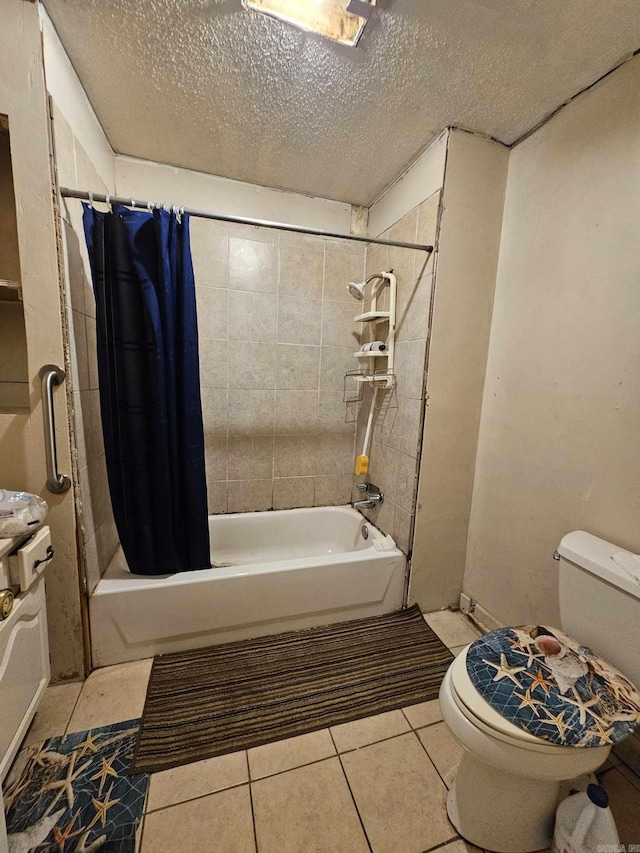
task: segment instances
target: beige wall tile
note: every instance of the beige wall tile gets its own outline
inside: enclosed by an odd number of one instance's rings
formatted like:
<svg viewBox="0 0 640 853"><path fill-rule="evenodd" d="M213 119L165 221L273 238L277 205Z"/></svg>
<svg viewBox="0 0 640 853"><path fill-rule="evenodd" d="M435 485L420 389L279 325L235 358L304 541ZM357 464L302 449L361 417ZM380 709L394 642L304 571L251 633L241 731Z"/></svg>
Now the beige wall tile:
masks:
<svg viewBox="0 0 640 853"><path fill-rule="evenodd" d="M352 474L354 466L354 436L350 434L336 434L326 433L318 436L317 441L317 456L316 473L322 475L331 475Z"/></svg>
<svg viewBox="0 0 640 853"><path fill-rule="evenodd" d="M317 429L318 401L318 391L291 391L277 390L276 394L275 409L275 430L277 435L294 434L306 434L315 433Z"/></svg>
<svg viewBox="0 0 640 853"><path fill-rule="evenodd" d="M319 433L328 434L347 433L353 437L354 427L354 422L346 420L348 413L348 406L344 403L342 392L321 391L319 396L317 429Z"/></svg>
<svg viewBox="0 0 640 853"><path fill-rule="evenodd" d="M84 315L72 310L71 315L72 332L71 349L71 373L73 390L80 391L89 389L89 368L87 350L87 340L86 319Z"/></svg>
<svg viewBox="0 0 640 853"><path fill-rule="evenodd" d="M257 390L271 390L276 388L276 343L255 343L243 341L229 341L229 387L234 389Z"/></svg>
<svg viewBox="0 0 640 853"><path fill-rule="evenodd" d="M273 482L273 505L274 509L285 509L301 507L309 507L314 505L314 498L315 482L313 476L298 478L289 478L275 479Z"/></svg>
<svg viewBox="0 0 640 853"><path fill-rule="evenodd" d="M288 296L283 296L278 299L278 326L277 339L279 343L285 343L315 345L319 345L321 341L322 299L310 299Z"/></svg>
<svg viewBox="0 0 640 853"><path fill-rule="evenodd" d="M277 353L277 376L276 385L277 389L300 390L317 390L319 386L319 377L321 348L317 346L294 345L278 344Z"/></svg>
<svg viewBox="0 0 640 853"><path fill-rule="evenodd" d="M274 431L275 391L251 390L239 390L231 389L229 393L229 403L228 426L230 435L272 435Z"/></svg>
<svg viewBox="0 0 640 853"><path fill-rule="evenodd" d="M423 395L425 364L426 340L399 342L396 347L395 370L396 371L398 392L405 397L416 399L421 399Z"/></svg>
<svg viewBox="0 0 640 853"><path fill-rule="evenodd" d="M23 746L39 743L49 738L64 735L73 711L83 686L81 681L71 683L51 686L46 689L36 714L23 742Z"/></svg>
<svg viewBox="0 0 640 853"><path fill-rule="evenodd" d="M226 435L228 430L228 402L229 392L225 389L201 388L201 403L202 407L205 442L212 436Z"/></svg>
<svg viewBox="0 0 640 853"><path fill-rule="evenodd" d="M438 191L420 204L418 210L417 242L424 244L428 244L435 245L437 238L437 233L439 222L440 191Z"/></svg>
<svg viewBox="0 0 640 853"><path fill-rule="evenodd" d="M228 447L228 476L229 480L269 479L273 478L274 437L270 436L230 436Z"/></svg>
<svg viewBox="0 0 640 853"><path fill-rule="evenodd" d="M276 327L277 295L268 293L255 293L240 291L230 291L229 296L229 340L261 342L273 342L276 338Z"/></svg>
<svg viewBox="0 0 640 853"><path fill-rule="evenodd" d="M447 819L445 800L446 789L415 735L411 733L342 755L342 762L363 823L373 849L380 853L396 853L400 850L410 853L420 853L455 837L456 832Z"/></svg>
<svg viewBox="0 0 640 853"><path fill-rule="evenodd" d="M146 816L143 833L141 853L174 853L179 850L188 851L202 851L215 849L216 853L255 853L254 835L251 810L251 801L248 784L154 812Z"/></svg>
<svg viewBox="0 0 640 853"><path fill-rule="evenodd" d="M190 222L192 260L196 285L200 287L210 287L227 288L229 280L229 241L226 234L217 234L212 227L212 221L192 218Z"/></svg>
<svg viewBox="0 0 640 853"><path fill-rule="evenodd" d="M198 336L201 341L205 339L222 340L228 339L228 291L220 288L212 288L196 287L197 318L198 326Z"/></svg>
<svg viewBox="0 0 640 853"><path fill-rule="evenodd" d="M209 514L215 514L226 513L228 508L228 499L227 495L228 485L226 480L222 481L209 479L209 475L207 478L208 510Z"/></svg>
<svg viewBox="0 0 640 853"><path fill-rule="evenodd" d="M429 756L448 788L452 787L458 767L464 753L463 749L453 737L446 723L441 722L419 730L417 733Z"/></svg>
<svg viewBox="0 0 640 853"><path fill-rule="evenodd" d="M360 324L354 322L353 318L361 311L361 306L352 299L352 303L325 300L322 309L322 345L326 347L342 347L348 344L353 346L353 352L360 348Z"/></svg>
<svg viewBox="0 0 640 853"><path fill-rule="evenodd" d="M410 726L401 711L395 710L331 727L331 733L337 749L340 753L356 749L410 731Z"/></svg>
<svg viewBox="0 0 640 853"><path fill-rule="evenodd" d="M261 511L271 509L272 505L273 479L259 480L228 481L228 512L233 513L240 512Z"/></svg>
<svg viewBox="0 0 640 853"><path fill-rule="evenodd" d="M186 801L201 797L248 782L247 756L245 750L188 764L151 775L146 809L147 813Z"/></svg>
<svg viewBox="0 0 640 853"><path fill-rule="evenodd" d="M351 499L352 476L349 474L344 475L332 476L316 476L315 481L315 493L314 502L315 506L325 506L344 505L349 503Z"/></svg>
<svg viewBox="0 0 640 853"><path fill-rule="evenodd" d="M322 346L321 351L320 388L331 391L342 393L344 376L347 371L357 369L359 364L353 355L357 348L351 345L334 347Z"/></svg>
<svg viewBox="0 0 640 853"><path fill-rule="evenodd" d="M359 253L347 252L327 247L325 253L324 299L347 302L351 305L357 307L357 303L349 293L346 286L351 281L359 282L364 280L364 252Z"/></svg>
<svg viewBox="0 0 640 853"><path fill-rule="evenodd" d="M276 245L253 240L235 237L230 237L229 242L229 285L231 289L243 291L256 291L268 293L276 293L278 286L278 254Z"/></svg>
<svg viewBox="0 0 640 853"><path fill-rule="evenodd" d="M318 441L316 435L276 435L274 451L274 477L304 477L316 474L318 450Z"/></svg>
<svg viewBox="0 0 640 853"><path fill-rule="evenodd" d="M222 480L227 478L228 454L228 444L229 440L226 435L210 435L205 432L205 461L206 475L208 480Z"/></svg>
<svg viewBox="0 0 640 853"><path fill-rule="evenodd" d="M438 698L430 701L429 701L406 707L402 709L412 728L416 729L425 727L442 720L442 715Z"/></svg>
<svg viewBox="0 0 640 853"><path fill-rule="evenodd" d="M316 853L365 853L369 849L337 757L252 783L255 824L258 847L261 853L298 853L303 850L312 850Z"/></svg>
<svg viewBox="0 0 640 853"><path fill-rule="evenodd" d="M82 731L140 717L142 713L152 662L151 658L140 661L102 668L94 671L85 682L68 725L68 732Z"/></svg>
<svg viewBox="0 0 640 853"><path fill-rule="evenodd" d="M328 729L324 729L250 749L248 753L248 758L251 780L256 780L298 767L316 762L332 756L336 753L331 736Z"/></svg>
<svg viewBox="0 0 640 853"><path fill-rule="evenodd" d="M200 388L216 388L227 389L229 382L229 361L227 348L228 344L226 340L219 341L203 339L199 343Z"/></svg>
<svg viewBox="0 0 640 853"><path fill-rule="evenodd" d="M396 504L394 514L391 534L399 547L405 554L409 554L411 546L413 515L400 506Z"/></svg>
<svg viewBox="0 0 640 853"><path fill-rule="evenodd" d="M323 294L323 279L324 257L323 244L319 241L303 246L296 246L280 245L280 268L279 291L280 295L295 296L302 296L315 299L321 299Z"/></svg>

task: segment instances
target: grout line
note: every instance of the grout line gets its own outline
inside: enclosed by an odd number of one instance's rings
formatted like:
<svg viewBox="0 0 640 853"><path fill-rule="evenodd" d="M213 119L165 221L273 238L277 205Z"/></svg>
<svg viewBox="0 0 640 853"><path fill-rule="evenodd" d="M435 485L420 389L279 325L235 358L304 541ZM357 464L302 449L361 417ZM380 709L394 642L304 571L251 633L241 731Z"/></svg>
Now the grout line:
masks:
<svg viewBox="0 0 640 853"><path fill-rule="evenodd" d="M254 841L254 845L256 853L258 850L257 831L255 819L255 814L253 800L253 794L251 782L248 782L250 804ZM247 765L248 763L248 755L247 757Z"/></svg>
<svg viewBox="0 0 640 853"><path fill-rule="evenodd" d="M418 735L416 729L413 732L417 739L420 745L424 751L435 770L441 780L446 792L448 793L449 789L442 774L431 757L426 747Z"/></svg>
<svg viewBox="0 0 640 853"><path fill-rule="evenodd" d="M332 741L335 748L341 769L359 821L367 844L370 851L373 851L373 847L369 837L355 797L342 761L341 754L337 752L337 748L331 730L328 729Z"/></svg>
<svg viewBox="0 0 640 853"><path fill-rule="evenodd" d="M77 696L67 720L62 737L66 737L69 732L69 725L78 705L80 698L81 697L88 679L88 677L83 680L81 688Z"/></svg>

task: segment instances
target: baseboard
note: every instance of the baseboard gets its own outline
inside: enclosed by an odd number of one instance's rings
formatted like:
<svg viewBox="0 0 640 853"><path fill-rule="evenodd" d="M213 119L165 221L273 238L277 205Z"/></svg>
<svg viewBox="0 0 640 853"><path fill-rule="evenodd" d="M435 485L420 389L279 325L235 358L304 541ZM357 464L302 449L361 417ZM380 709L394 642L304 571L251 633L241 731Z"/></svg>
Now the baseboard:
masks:
<svg viewBox="0 0 640 853"><path fill-rule="evenodd" d="M462 592L459 599L459 606L461 611L477 625L477 627L485 633L504 626L492 613L491 613L466 593Z"/></svg>

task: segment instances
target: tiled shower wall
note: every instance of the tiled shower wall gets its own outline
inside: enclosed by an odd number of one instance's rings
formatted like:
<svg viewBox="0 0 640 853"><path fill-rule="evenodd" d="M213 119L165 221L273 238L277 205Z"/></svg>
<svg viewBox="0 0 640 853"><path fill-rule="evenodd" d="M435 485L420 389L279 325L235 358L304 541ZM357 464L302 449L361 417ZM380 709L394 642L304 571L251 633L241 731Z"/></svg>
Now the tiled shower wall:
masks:
<svg viewBox="0 0 640 853"><path fill-rule="evenodd" d="M437 250L429 257L423 252L377 245L368 247L366 258L366 276L392 268L397 277L397 303L395 368L397 383L394 391L379 391L377 409L369 454L370 460L368 480L380 487L386 497L383 504L364 514L385 533L391 534L404 552L410 552L417 491L417 478L425 405L425 375L432 289ZM440 190L406 215L380 236L388 239L434 245L437 249L440 208ZM358 415L356 452L360 454L372 391L368 389Z"/></svg>
<svg viewBox="0 0 640 853"><path fill-rule="evenodd" d="M359 308L346 289L347 282L364 276L365 249L357 244L212 221L191 219L191 241L197 292L202 403L205 432L207 481L210 513L222 513L348 503L351 495L355 424L345 422L346 407L343 402L343 373L358 366L352 354L358 349L360 328L352 321Z"/></svg>
<svg viewBox="0 0 640 853"><path fill-rule="evenodd" d="M79 201L68 200L63 203L61 213L67 268L66 285L67 321L69 325L69 352L74 424L76 477L75 483L81 558L84 562L89 592L93 590L117 549L119 541L110 501L101 425L97 366L95 305L82 226L82 210ZM83 189L90 187L96 192L104 193L113 192L113 187L106 187L69 125L58 109L54 107L53 122L57 177L60 185Z"/></svg>

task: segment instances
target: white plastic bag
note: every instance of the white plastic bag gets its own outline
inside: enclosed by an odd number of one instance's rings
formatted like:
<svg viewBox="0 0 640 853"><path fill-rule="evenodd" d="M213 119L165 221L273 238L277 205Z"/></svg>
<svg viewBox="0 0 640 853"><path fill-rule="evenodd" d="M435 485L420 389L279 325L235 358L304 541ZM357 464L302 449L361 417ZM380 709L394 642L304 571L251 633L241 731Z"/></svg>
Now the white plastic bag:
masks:
<svg viewBox="0 0 640 853"><path fill-rule="evenodd" d="M33 532L45 521L48 511L48 505L41 497L28 493L0 489L0 538L7 538Z"/></svg>

